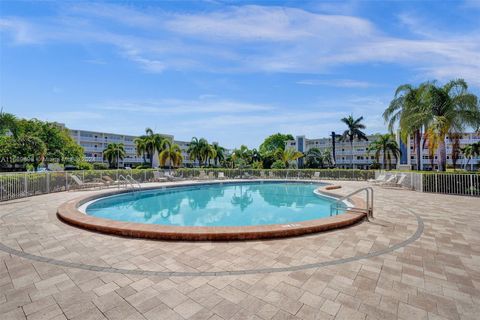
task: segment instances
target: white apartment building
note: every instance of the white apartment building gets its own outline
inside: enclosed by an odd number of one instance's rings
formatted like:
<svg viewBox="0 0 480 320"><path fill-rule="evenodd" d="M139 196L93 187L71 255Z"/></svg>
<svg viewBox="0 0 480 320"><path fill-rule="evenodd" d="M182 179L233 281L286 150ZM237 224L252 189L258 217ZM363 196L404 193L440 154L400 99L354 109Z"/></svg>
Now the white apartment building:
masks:
<svg viewBox="0 0 480 320"><path fill-rule="evenodd" d="M349 142L342 142L338 136L335 138L335 163L337 168L351 168L351 163L353 163L353 168L358 169L368 169L369 166L375 162L375 158L373 154L367 154L367 149L370 143L376 136L368 136L369 141L353 141L353 152ZM331 152L333 158L333 149L332 138L326 138L308 139L303 136L298 136L293 140L286 141L286 148L293 148L297 151L304 153L308 152L311 148L317 148L322 151L329 149ZM297 159L297 167L302 168L304 164L304 159ZM395 159L392 159L392 166L396 166Z"/></svg>
<svg viewBox="0 0 480 320"><path fill-rule="evenodd" d="M134 140L137 136L119 134L81 130L70 129L70 136L80 145L84 148L84 153L86 161L91 162L100 162L107 163L107 160L103 158L103 151L109 143L122 143L125 145L126 157L119 162L119 167L130 167L139 165L143 163L143 157L137 155ZM190 142L180 141L175 141L173 135L161 134L161 135L179 145L182 151L183 161L183 166L191 166L195 164L189 159L187 151Z"/></svg>
<svg viewBox="0 0 480 320"><path fill-rule="evenodd" d="M376 140L376 135L369 135L367 141L354 141L352 150L349 142L340 141L339 135L335 139L335 162L337 168L350 168L353 161L353 168L358 169L368 169L370 165L376 162L374 154L368 154L368 148L371 142ZM286 148L293 148L298 151L305 153L312 148L317 148L323 151L328 148L333 155L333 150L332 137L328 138L308 139L303 136L297 136L294 140L286 141ZM401 141L397 134L397 141L402 153L397 163L394 158L391 161L393 167L397 167L405 169L416 169L416 152L414 146L414 142L411 137L406 144ZM424 144L422 139L421 146L423 147L421 153L423 170L434 170L438 169L438 154L431 159L429 155L428 145ZM457 168L465 168L468 161L468 170L480 170L480 159L479 157L468 160L461 153L457 161ZM461 147L476 142L480 141L480 134L476 133L464 133L459 141ZM452 157L452 142L447 137L446 141L447 149L447 167L453 166ZM297 167L303 167L304 159L297 159ZM379 161L382 165L383 158L381 155ZM433 160L433 169L431 164Z"/></svg>

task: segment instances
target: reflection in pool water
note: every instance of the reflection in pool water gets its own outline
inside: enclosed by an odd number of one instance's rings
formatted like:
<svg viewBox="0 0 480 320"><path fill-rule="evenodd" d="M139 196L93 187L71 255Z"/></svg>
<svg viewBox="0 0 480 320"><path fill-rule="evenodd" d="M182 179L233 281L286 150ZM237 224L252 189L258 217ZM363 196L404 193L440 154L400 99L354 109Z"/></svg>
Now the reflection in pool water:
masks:
<svg viewBox="0 0 480 320"><path fill-rule="evenodd" d="M299 183L253 182L251 183L216 184L160 189L118 195L97 200L86 207L86 213L93 216L115 220L131 222L154 224L186 226L240 226L274 224L282 224L317 219L329 216L331 199L312 193L320 184Z"/></svg>

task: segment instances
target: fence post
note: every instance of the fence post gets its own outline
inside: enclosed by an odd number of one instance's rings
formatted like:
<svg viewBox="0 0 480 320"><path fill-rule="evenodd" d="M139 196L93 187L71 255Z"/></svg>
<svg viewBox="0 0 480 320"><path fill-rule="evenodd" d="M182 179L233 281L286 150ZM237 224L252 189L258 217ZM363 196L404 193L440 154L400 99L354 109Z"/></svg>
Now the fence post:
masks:
<svg viewBox="0 0 480 320"><path fill-rule="evenodd" d="M473 174L470 174L470 193L472 197L474 194L474 189L473 178Z"/></svg>
<svg viewBox="0 0 480 320"><path fill-rule="evenodd" d="M46 172L46 193L50 193L50 176L49 172Z"/></svg>
<svg viewBox="0 0 480 320"><path fill-rule="evenodd" d="M65 191L68 191L68 172L65 171Z"/></svg>
<svg viewBox="0 0 480 320"><path fill-rule="evenodd" d="M28 176L27 178L28 173L25 173L24 176L24 193L25 197L28 197Z"/></svg>

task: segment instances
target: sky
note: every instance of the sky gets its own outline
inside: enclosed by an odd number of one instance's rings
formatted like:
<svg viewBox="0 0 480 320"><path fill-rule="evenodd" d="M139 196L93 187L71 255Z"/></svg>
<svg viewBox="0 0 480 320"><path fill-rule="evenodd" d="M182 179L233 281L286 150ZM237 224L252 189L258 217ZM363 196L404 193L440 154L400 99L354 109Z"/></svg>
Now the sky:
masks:
<svg viewBox="0 0 480 320"><path fill-rule="evenodd" d="M454 1L211 1L0 1L0 107L20 117L62 122L69 128L141 135L147 126L160 133L173 134L175 139L189 141L192 136L207 138L229 148L243 144L256 148L266 136L278 132L315 138L328 136L331 131L341 132L344 128L340 120L344 116L364 117L368 133L387 132L382 115L398 86L405 83L417 84L429 80L438 80L441 84L456 78L465 78L473 93L480 94L480 0Z"/></svg>

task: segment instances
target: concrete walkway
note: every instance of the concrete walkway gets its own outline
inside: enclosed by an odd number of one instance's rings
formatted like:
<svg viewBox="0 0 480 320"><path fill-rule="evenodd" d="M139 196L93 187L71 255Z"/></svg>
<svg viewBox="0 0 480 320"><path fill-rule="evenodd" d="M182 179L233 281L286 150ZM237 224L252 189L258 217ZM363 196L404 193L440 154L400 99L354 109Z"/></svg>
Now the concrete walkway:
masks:
<svg viewBox="0 0 480 320"><path fill-rule="evenodd" d="M67 225L56 219L56 209L61 203L79 196L104 191L83 191L52 194L0 203L0 319L288 319L477 319L480 312L480 199L474 198L417 193L410 191L375 188L375 222L366 222L340 230L301 237L267 241L229 242L171 242L130 239L93 233ZM344 193L365 186L363 182L342 182Z"/></svg>

